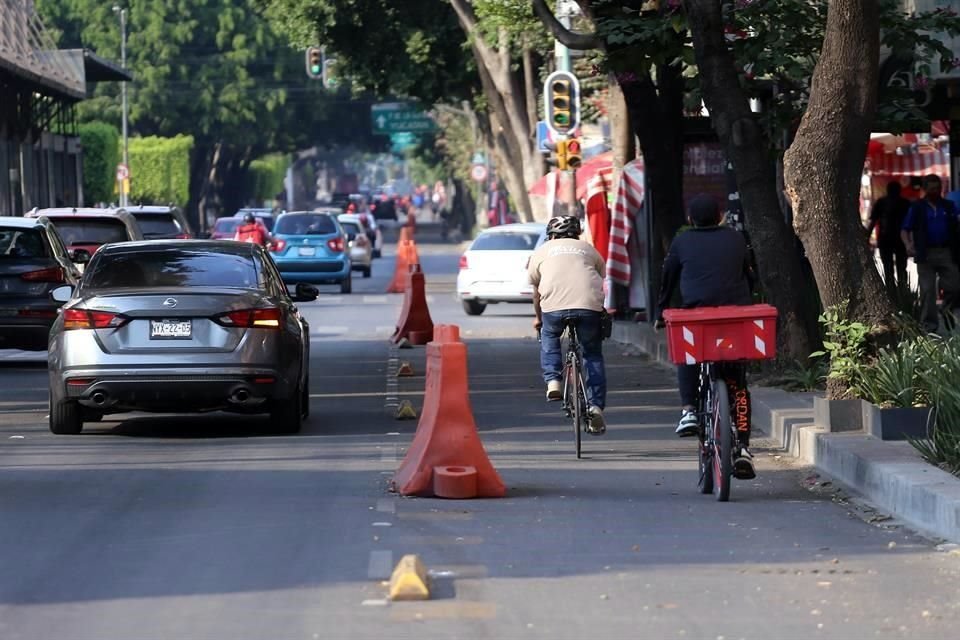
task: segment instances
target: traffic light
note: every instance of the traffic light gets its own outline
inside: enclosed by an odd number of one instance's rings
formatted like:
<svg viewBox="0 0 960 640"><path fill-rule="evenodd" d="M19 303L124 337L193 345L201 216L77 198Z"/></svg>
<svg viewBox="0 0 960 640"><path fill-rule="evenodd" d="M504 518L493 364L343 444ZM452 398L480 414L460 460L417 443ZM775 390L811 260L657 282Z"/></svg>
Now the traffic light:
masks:
<svg viewBox="0 0 960 640"><path fill-rule="evenodd" d="M575 170L580 167L582 163L581 148L581 144L579 139L574 138L566 141L565 150L565 161L568 169Z"/></svg>
<svg viewBox="0 0 960 640"><path fill-rule="evenodd" d="M306 52L306 72L309 78L314 79L323 79L323 53L320 47L313 46L308 48Z"/></svg>
<svg viewBox="0 0 960 640"><path fill-rule="evenodd" d="M547 126L557 135L566 135L572 133L579 124L579 84L576 77L571 73L564 71L556 71L549 75L545 82L544 97L544 108Z"/></svg>

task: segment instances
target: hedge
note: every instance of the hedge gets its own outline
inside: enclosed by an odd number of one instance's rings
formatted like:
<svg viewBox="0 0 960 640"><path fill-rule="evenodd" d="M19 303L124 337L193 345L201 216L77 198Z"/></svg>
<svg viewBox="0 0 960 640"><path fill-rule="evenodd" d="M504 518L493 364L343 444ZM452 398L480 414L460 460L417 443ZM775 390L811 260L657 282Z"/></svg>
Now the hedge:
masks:
<svg viewBox="0 0 960 640"><path fill-rule="evenodd" d="M115 201L115 171L120 159L120 134L115 126L103 122L89 122L78 127L83 152L82 159L84 199L86 203L94 203Z"/></svg>
<svg viewBox="0 0 960 640"><path fill-rule="evenodd" d="M186 206L189 198L190 176L190 156L194 141L192 136L178 135L172 138L150 137L130 138L129 143L129 159L131 176L130 187L130 202L148 204L174 204L182 207Z"/></svg>
<svg viewBox="0 0 960 640"><path fill-rule="evenodd" d="M269 201L274 199L278 193L284 190L284 181L287 169L290 164L290 158L285 154L269 154L252 161L250 165L252 192L251 196L258 201Z"/></svg>

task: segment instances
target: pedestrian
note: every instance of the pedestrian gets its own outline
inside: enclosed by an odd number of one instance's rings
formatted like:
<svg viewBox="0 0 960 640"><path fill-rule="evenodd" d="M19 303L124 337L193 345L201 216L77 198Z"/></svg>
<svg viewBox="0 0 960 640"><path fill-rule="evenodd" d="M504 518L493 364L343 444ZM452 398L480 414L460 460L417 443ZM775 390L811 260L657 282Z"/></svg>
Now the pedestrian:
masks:
<svg viewBox="0 0 960 640"><path fill-rule="evenodd" d="M901 236L908 254L913 256L918 272L921 308L921 322L926 331L933 333L940 329L937 304L938 292L942 289L944 306L952 312L958 306L960 291L960 231L958 227L957 208L952 202L941 197L942 185L939 177L932 174L924 177L923 184L925 197L911 205L903 222Z"/></svg>
<svg viewBox="0 0 960 640"><path fill-rule="evenodd" d="M908 289L906 248L899 234L911 203L901 195L901 184L897 181L890 181L887 186L886 195L878 199L872 210L868 227L868 234L872 233L874 228L878 228L877 241L886 287L894 296L898 290L903 291ZM894 273L894 263L897 268Z"/></svg>
<svg viewBox="0 0 960 640"><path fill-rule="evenodd" d="M603 282L605 275L605 264L597 251L588 243L579 238L582 232L579 220L572 216L560 216L549 220L546 229L547 240L534 253L529 260L528 275L533 287L533 301L536 320L534 326L541 334L541 367L547 387L546 396L548 401L562 400L562 363L560 342L566 323L574 324L580 342L587 379L587 388L589 399L587 432L597 436L605 433L606 425L603 414L606 396L606 377L602 350L603 328Z"/></svg>
<svg viewBox="0 0 960 640"><path fill-rule="evenodd" d="M255 243L261 246L266 246L268 241L265 227L257 221L254 215L250 213L245 213L242 224L237 229L234 237L234 241Z"/></svg>

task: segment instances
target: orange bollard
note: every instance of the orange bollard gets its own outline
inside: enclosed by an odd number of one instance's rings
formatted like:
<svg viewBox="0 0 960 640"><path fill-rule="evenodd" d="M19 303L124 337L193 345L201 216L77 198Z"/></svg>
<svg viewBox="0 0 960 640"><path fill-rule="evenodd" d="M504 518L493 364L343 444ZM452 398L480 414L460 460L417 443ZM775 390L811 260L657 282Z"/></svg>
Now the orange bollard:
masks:
<svg viewBox="0 0 960 640"><path fill-rule="evenodd" d="M416 227L416 214L412 211L408 211L407 216L407 221L406 226L410 228L411 240L415 233Z"/></svg>
<svg viewBox="0 0 960 640"><path fill-rule="evenodd" d="M507 489L486 454L478 434L469 397L467 369L467 346L459 340L459 327L452 325L435 325L434 340L427 345L426 387L421 417L412 443L392 482L393 489L404 495L434 496L460 499L476 497L504 497Z"/></svg>
<svg viewBox="0 0 960 640"><path fill-rule="evenodd" d="M404 302L395 331L391 339L394 344L399 343L401 339L406 338L412 345L425 345L432 340L434 326L430 314L425 295L425 280L424 275L419 264L414 263L409 265Z"/></svg>
<svg viewBox="0 0 960 640"><path fill-rule="evenodd" d="M410 230L407 226L403 226L400 231L400 235L398 241L398 247L402 245L404 242L412 240Z"/></svg>
<svg viewBox="0 0 960 640"><path fill-rule="evenodd" d="M409 270L411 253L409 249L410 241L403 240L398 243L398 247L395 265L395 272L392 280L385 291L388 293L403 293L406 289Z"/></svg>

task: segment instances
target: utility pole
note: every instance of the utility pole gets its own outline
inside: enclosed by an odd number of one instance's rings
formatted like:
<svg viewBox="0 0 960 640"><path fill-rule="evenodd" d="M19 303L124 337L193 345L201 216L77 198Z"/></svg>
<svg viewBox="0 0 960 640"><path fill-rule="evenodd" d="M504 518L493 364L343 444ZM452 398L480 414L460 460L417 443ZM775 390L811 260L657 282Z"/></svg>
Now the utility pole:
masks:
<svg viewBox="0 0 960 640"><path fill-rule="evenodd" d="M129 172L128 136L128 112L127 83L125 79L121 84L122 106L122 162ZM126 19L127 10L117 5L113 5L113 11L119 15L121 34L121 65L126 72L126 42L127 38ZM119 181L120 205L124 207L128 206L128 196L125 183L127 181Z"/></svg>
<svg viewBox="0 0 960 640"><path fill-rule="evenodd" d="M579 8L574 0L557 0L556 9L556 15L560 23L569 31L572 26L572 17L579 13ZM568 212L572 215L578 215L579 211L576 194L576 169L563 169L567 176L567 186L569 190L566 198L570 208ZM558 40L555 40L555 47L556 69L572 73L572 66L570 50ZM575 131L571 131L569 135L575 135Z"/></svg>

